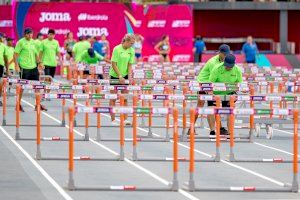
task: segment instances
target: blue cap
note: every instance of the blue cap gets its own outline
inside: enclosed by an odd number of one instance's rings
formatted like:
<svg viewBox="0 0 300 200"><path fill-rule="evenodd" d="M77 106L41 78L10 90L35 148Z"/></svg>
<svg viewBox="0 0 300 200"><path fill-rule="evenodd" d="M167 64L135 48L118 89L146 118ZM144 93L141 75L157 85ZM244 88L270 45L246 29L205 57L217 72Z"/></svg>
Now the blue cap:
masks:
<svg viewBox="0 0 300 200"><path fill-rule="evenodd" d="M4 33L0 33L0 39L3 38L5 38L5 34Z"/></svg>
<svg viewBox="0 0 300 200"><path fill-rule="evenodd" d="M228 56L227 54L224 60L224 66L227 67L232 68L235 64L236 57L232 54L228 54Z"/></svg>
<svg viewBox="0 0 300 200"><path fill-rule="evenodd" d="M226 55L230 53L230 49L229 45L223 44L219 47L219 52L225 54Z"/></svg>
<svg viewBox="0 0 300 200"><path fill-rule="evenodd" d="M93 58L95 57L95 53L93 48L89 48L88 51L89 56Z"/></svg>
<svg viewBox="0 0 300 200"><path fill-rule="evenodd" d="M26 29L25 27L24 34L34 33L33 32L32 28L27 27Z"/></svg>

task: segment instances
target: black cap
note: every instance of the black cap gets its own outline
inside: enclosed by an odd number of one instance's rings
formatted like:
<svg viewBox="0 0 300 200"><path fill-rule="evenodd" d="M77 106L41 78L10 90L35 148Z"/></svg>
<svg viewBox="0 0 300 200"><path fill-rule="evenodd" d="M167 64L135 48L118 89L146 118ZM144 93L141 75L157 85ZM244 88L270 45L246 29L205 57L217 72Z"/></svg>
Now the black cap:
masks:
<svg viewBox="0 0 300 200"><path fill-rule="evenodd" d="M84 38L84 36L80 36L78 37L79 41L82 41Z"/></svg>
<svg viewBox="0 0 300 200"><path fill-rule="evenodd" d="M95 57L95 53L93 48L89 48L88 51L89 56L93 58Z"/></svg>
<svg viewBox="0 0 300 200"><path fill-rule="evenodd" d="M223 44L219 47L219 52L225 54L226 55L230 53L230 49L229 45Z"/></svg>
<svg viewBox="0 0 300 200"><path fill-rule="evenodd" d="M228 56L227 54L224 60L224 66L227 67L232 68L235 64L236 57L232 54L228 54Z"/></svg>
<svg viewBox="0 0 300 200"><path fill-rule="evenodd" d="M9 37L5 40L9 41L13 41L14 39Z"/></svg>
<svg viewBox="0 0 300 200"><path fill-rule="evenodd" d="M88 35L84 38L86 38L86 40L92 38L90 35Z"/></svg>
<svg viewBox="0 0 300 200"><path fill-rule="evenodd" d="M55 30L53 29L49 29L48 32L48 34L55 34Z"/></svg>
<svg viewBox="0 0 300 200"><path fill-rule="evenodd" d="M24 34L28 34L33 33L33 32L32 28L27 27L26 29L25 27Z"/></svg>

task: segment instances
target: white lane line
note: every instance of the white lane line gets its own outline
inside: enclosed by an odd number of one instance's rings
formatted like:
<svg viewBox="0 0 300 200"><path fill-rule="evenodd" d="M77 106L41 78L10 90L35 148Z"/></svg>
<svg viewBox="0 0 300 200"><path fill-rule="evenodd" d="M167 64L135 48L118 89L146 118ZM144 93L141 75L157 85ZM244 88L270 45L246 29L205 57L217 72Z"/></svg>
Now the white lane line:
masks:
<svg viewBox="0 0 300 200"><path fill-rule="evenodd" d="M169 185L169 182L149 170L134 162L126 158L124 160L128 163L135 167L144 172L153 178L165 185ZM98 146L113 154L114 155L118 155L118 153L116 152L104 145L99 143L96 141L92 139L89 139L89 141ZM200 200L200 199L181 189L179 189L178 192L187 198L191 200ZM56 122L60 124L61 124L61 121L50 115L48 113L42 112L43 114ZM33 105L28 102L24 100L21 101L32 107L34 107ZM74 130L74 132L81 136L83 136L85 135L76 130ZM64 126L68 129L69 129L69 126L68 125ZM78 103L77 103L77 104L81 105Z"/></svg>
<svg viewBox="0 0 300 200"><path fill-rule="evenodd" d="M64 199L69 200L74 200L63 190L65 189L61 188L59 184L43 169L28 153L22 146L15 141L5 129L1 126L0 125L0 129L5 136L21 151L24 155L37 169L51 184L63 197Z"/></svg>
<svg viewBox="0 0 300 200"><path fill-rule="evenodd" d="M259 173L248 169L232 163L226 161L221 159L221 162L237 169L239 169L245 172L249 173L253 175L261 178L268 181L278 185L280 186L284 186L285 185L284 183L271 178L263 175ZM195 149L194 151L199 154L204 155L204 156L212 158L212 155L206 153ZM183 148L190 149L190 147L180 143L177 144ZM149 132L145 129L138 127L138 129L147 133ZM104 116L109 117L111 115L103 114ZM152 134L156 136L160 136L160 135L153 133ZM85 105L78 103L77 103L78 105L85 106ZM172 140L169 142L173 143L173 140ZM68 100L68 101L72 103L72 101Z"/></svg>

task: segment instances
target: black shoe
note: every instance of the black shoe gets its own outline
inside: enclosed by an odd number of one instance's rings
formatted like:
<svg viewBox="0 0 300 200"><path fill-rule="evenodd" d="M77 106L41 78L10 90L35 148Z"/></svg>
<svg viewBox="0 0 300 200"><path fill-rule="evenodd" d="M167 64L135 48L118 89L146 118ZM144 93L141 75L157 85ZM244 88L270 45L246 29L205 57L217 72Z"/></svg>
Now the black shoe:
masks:
<svg viewBox="0 0 300 200"><path fill-rule="evenodd" d="M210 131L210 136L215 136L216 135L215 131Z"/></svg>
<svg viewBox="0 0 300 200"><path fill-rule="evenodd" d="M223 127L221 127L220 130L220 135L229 135L229 132Z"/></svg>
<svg viewBox="0 0 300 200"><path fill-rule="evenodd" d="M25 112L22 106L20 104L19 109L20 112ZM17 112L17 107L15 109Z"/></svg>
<svg viewBox="0 0 300 200"><path fill-rule="evenodd" d="M190 133L190 129L189 127L187 134L189 137ZM197 135L196 132L195 128L194 131L194 135Z"/></svg>

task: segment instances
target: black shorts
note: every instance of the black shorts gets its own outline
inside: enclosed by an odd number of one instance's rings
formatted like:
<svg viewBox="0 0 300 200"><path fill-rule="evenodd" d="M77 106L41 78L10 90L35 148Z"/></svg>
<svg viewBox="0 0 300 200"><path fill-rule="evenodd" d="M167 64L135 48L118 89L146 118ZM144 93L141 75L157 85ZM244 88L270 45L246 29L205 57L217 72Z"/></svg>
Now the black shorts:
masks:
<svg viewBox="0 0 300 200"><path fill-rule="evenodd" d="M73 57L73 52L69 50L68 49L67 54L71 57Z"/></svg>
<svg viewBox="0 0 300 200"><path fill-rule="evenodd" d="M128 84L124 84L116 83L112 83L109 85L130 85ZM112 76L111 76L110 75L110 79L113 80L117 80L120 79ZM127 80L128 80L128 75L124 76L126 77L122 77Z"/></svg>
<svg viewBox="0 0 300 200"><path fill-rule="evenodd" d="M104 79L103 74L94 74L98 76L96 77L99 79ZM84 70L83 73L83 75L90 75L89 70Z"/></svg>
<svg viewBox="0 0 300 200"><path fill-rule="evenodd" d="M168 54L160 54L162 55L164 59L166 59Z"/></svg>
<svg viewBox="0 0 300 200"><path fill-rule="evenodd" d="M4 70L4 66L0 65L0 78L4 77L3 76Z"/></svg>
<svg viewBox="0 0 300 200"><path fill-rule="evenodd" d="M221 102L222 106L223 107L230 107L230 102L228 101L223 101ZM209 107L210 106L216 106L216 101L207 101ZM207 92L203 91L198 91L197 94L200 95L207 95ZM234 93L230 94L228 95L231 95L236 94Z"/></svg>
<svg viewBox="0 0 300 200"><path fill-rule="evenodd" d="M54 78L56 70L56 67L46 66L45 65L44 73L45 71L45 75L52 76L50 77Z"/></svg>
<svg viewBox="0 0 300 200"><path fill-rule="evenodd" d="M36 67L32 69L25 69L21 67L21 79L30 80L34 80L39 81L39 72L37 67Z"/></svg>

